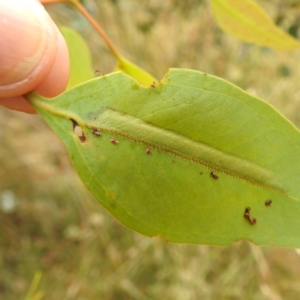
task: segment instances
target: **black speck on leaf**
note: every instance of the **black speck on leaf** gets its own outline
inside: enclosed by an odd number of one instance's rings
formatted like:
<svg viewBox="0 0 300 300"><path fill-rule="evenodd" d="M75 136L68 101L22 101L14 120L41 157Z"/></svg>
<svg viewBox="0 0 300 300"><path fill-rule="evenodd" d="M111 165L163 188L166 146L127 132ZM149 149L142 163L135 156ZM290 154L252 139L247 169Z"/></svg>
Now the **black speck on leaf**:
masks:
<svg viewBox="0 0 300 300"><path fill-rule="evenodd" d="M81 136L79 136L80 141L83 143L86 141L86 137L83 135Z"/></svg>
<svg viewBox="0 0 300 300"><path fill-rule="evenodd" d="M97 129L93 129L92 132L95 136L101 136L101 134Z"/></svg>
<svg viewBox="0 0 300 300"><path fill-rule="evenodd" d="M265 205L268 206L270 206L272 204L272 200L269 199L265 201Z"/></svg>
<svg viewBox="0 0 300 300"><path fill-rule="evenodd" d="M212 178L217 179L215 180L219 179L219 176L214 173L215 172L211 172L210 174Z"/></svg>
<svg viewBox="0 0 300 300"><path fill-rule="evenodd" d="M120 143L114 138L111 138L110 142L111 140L111 144L112 143L116 145Z"/></svg>

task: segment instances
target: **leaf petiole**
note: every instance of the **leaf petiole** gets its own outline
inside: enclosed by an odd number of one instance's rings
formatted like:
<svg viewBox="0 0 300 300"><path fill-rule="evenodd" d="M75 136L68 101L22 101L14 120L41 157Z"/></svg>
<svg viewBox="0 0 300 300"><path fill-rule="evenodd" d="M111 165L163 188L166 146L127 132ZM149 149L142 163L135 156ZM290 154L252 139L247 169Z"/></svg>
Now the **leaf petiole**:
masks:
<svg viewBox="0 0 300 300"><path fill-rule="evenodd" d="M121 63L121 56L118 52L116 48L112 42L101 27L97 22L88 12L81 4L78 0L69 0L69 2L73 4L85 17L92 25L96 30L102 37L113 54L120 63Z"/></svg>

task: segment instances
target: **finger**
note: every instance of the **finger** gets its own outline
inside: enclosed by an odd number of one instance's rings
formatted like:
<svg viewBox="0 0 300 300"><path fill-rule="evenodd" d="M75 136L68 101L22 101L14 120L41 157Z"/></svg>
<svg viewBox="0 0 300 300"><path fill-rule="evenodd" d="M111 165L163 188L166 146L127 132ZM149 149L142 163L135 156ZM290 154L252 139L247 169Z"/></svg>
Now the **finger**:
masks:
<svg viewBox="0 0 300 300"><path fill-rule="evenodd" d="M39 86L35 88L35 92L36 92L46 97L53 97L59 94L64 91L66 87L68 82L69 72L69 56L67 46L65 41L60 32L58 34L58 48L53 67L47 76L44 80ZM27 102L25 98L21 96L9 98L0 98L0 105L1 105L13 110L22 111L28 113L35 113L34 108Z"/></svg>
<svg viewBox="0 0 300 300"><path fill-rule="evenodd" d="M12 98L4 98L0 99L0 105L10 109L13 110L19 111L32 114L37 112L34 109L24 97L20 96Z"/></svg>
<svg viewBox="0 0 300 300"><path fill-rule="evenodd" d="M46 97L53 97L59 94L64 91L66 87L68 82L69 72L69 56L67 46L65 41L60 32L58 32L58 47L53 67L47 76L44 80L39 86L35 88L35 92L36 92ZM36 113L32 106L28 103L24 97L18 96L17 97L7 98L0 98L0 105L1 105L13 110L22 111L28 113Z"/></svg>
<svg viewBox="0 0 300 300"><path fill-rule="evenodd" d="M24 1L16 0L1 0L0 7L0 104L12 109L30 112L34 111L21 95L34 89L43 96L52 97L62 92L65 88L67 84L69 71L69 63L68 52L66 43L61 34L44 9L36 0L28 0Z"/></svg>
<svg viewBox="0 0 300 300"><path fill-rule="evenodd" d="M43 81L51 69L56 55L57 45L57 32L52 21L44 9L39 2L32 0L21 1L19 0L0 0L0 18L1 22L0 31L0 97L12 97L22 95L32 90Z"/></svg>
<svg viewBox="0 0 300 300"><path fill-rule="evenodd" d="M50 72L43 82L39 86L35 88L35 92L36 92L46 97L53 97L63 92L68 84L69 70L69 55L67 46L65 41L60 32L59 31L58 38L58 47L55 59L54 64ZM0 105L1 105L13 110L22 111L28 113L35 113L34 108L27 102L25 98L21 96L9 98L0 98Z"/></svg>

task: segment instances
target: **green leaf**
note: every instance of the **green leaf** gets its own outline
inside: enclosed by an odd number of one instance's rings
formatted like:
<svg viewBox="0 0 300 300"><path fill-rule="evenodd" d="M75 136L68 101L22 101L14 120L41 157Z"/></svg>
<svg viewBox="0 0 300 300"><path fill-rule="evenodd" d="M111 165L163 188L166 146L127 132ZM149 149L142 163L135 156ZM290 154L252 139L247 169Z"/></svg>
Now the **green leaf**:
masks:
<svg viewBox="0 0 300 300"><path fill-rule="evenodd" d="M212 8L217 21L222 30L235 37L243 41L272 48L276 50L291 50L299 47L299 42L291 36L287 34L273 23L269 16L263 11L263 9L251 0L211 0Z"/></svg>
<svg viewBox="0 0 300 300"><path fill-rule="evenodd" d="M60 31L61 31L67 43L68 48L69 52L70 62L70 75L68 84L67 89L70 89L72 87L95 77L94 73L92 69L92 60L90 52L88 47L85 41L81 36L81 35L74 30L70 28L66 27L60 27Z"/></svg>
<svg viewBox="0 0 300 300"><path fill-rule="evenodd" d="M115 69L115 71L121 71L129 75L137 80L141 83L145 85L149 85L158 80L154 78L154 77L147 72L128 60L123 57L119 57L118 59L118 63Z"/></svg>
<svg viewBox="0 0 300 300"><path fill-rule="evenodd" d="M66 146L74 166L82 180L98 201L126 226L147 236L160 236L172 242L226 245L241 239L247 239L257 244L296 247L300 247L300 133L295 127L268 104L250 95L222 79L196 71L172 69L155 88L144 86L125 74L118 72L89 81L51 100L32 93L29 97L30 102L62 140ZM258 220L254 226L244 216L246 207L251 207L250 217ZM273 200L270 206L264 205L267 199Z"/></svg>
<svg viewBox="0 0 300 300"><path fill-rule="evenodd" d="M38 272L35 273L34 276L33 280L27 293L25 300L41 300L44 296L45 293L42 291L37 291L38 287L39 284L42 276L42 273L38 271Z"/></svg>

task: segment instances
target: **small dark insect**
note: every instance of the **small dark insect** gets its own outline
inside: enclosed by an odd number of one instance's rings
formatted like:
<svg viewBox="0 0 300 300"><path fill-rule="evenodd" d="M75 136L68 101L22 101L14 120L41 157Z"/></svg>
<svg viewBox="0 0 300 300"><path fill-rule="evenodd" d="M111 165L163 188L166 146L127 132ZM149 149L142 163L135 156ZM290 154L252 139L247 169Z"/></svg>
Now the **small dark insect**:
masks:
<svg viewBox="0 0 300 300"><path fill-rule="evenodd" d="M99 74L99 73L103 76L106 74L100 70L95 70L94 74Z"/></svg>
<svg viewBox="0 0 300 300"><path fill-rule="evenodd" d="M257 223L257 220L255 218L251 218L250 213L251 208L249 207L248 206L245 210L244 218L245 217L248 221L249 219L249 222L253 225Z"/></svg>
<svg viewBox="0 0 300 300"><path fill-rule="evenodd" d="M97 129L93 129L92 131L92 135L93 134L96 136L101 136L101 134Z"/></svg>
<svg viewBox="0 0 300 300"><path fill-rule="evenodd" d="M266 200L265 203L266 206L270 206L272 204L272 200L268 199L270 200Z"/></svg>
<svg viewBox="0 0 300 300"><path fill-rule="evenodd" d="M86 137L84 135L80 135L82 136L79 136L80 141L83 143L86 141Z"/></svg>
<svg viewBox="0 0 300 300"><path fill-rule="evenodd" d="M216 180L220 177L218 176L213 172L210 173L210 174L212 178L216 179Z"/></svg>
<svg viewBox="0 0 300 300"><path fill-rule="evenodd" d="M154 80L153 83L151 85L152 88L155 88L156 82Z"/></svg>
<svg viewBox="0 0 300 300"><path fill-rule="evenodd" d="M148 149L146 149L146 154L150 155L151 154L152 154L150 150Z"/></svg>
<svg viewBox="0 0 300 300"><path fill-rule="evenodd" d="M112 143L116 145L120 143L114 138L112 138L110 139L111 143Z"/></svg>
<svg viewBox="0 0 300 300"><path fill-rule="evenodd" d="M198 173L201 175L204 173L202 172Z"/></svg>

